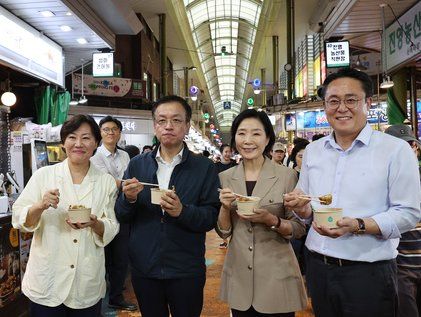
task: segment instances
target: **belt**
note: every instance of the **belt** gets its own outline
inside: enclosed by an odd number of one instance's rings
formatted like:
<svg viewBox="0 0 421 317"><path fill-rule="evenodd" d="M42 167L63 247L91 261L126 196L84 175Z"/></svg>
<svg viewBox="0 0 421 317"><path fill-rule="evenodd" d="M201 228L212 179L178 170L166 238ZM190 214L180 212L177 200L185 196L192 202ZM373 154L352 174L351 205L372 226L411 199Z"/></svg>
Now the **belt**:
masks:
<svg viewBox="0 0 421 317"><path fill-rule="evenodd" d="M324 255L320 254L316 252L311 252L310 250L309 254L315 258L320 260L326 264L328 265L332 265L341 266L339 267L345 266L361 264L367 264L370 262L359 261L355 261L337 258Z"/></svg>

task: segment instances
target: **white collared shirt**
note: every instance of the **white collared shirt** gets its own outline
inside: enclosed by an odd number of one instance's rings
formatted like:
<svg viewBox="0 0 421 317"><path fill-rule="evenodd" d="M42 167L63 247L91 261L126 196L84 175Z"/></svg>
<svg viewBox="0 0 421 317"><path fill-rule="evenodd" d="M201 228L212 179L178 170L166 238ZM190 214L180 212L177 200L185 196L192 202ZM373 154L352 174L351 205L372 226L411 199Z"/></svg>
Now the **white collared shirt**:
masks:
<svg viewBox="0 0 421 317"><path fill-rule="evenodd" d="M96 154L91 158L91 162L100 170L113 176L116 180L121 180L127 167L130 160L128 153L120 149L116 149L115 153L112 153L102 144L97 150Z"/></svg>
<svg viewBox="0 0 421 317"><path fill-rule="evenodd" d="M171 176L174 169L176 165L177 165L181 162L184 149L184 145L183 147L179 153L174 156L171 162L167 163L162 157L160 151L160 146L158 149L156 157L156 160L158 164L157 175L158 183L160 188L164 189L168 189Z"/></svg>
<svg viewBox="0 0 421 317"><path fill-rule="evenodd" d="M393 259L397 254L396 248L399 242L400 234L414 227L420 218L420 198L421 194L417 162L412 151L406 142L399 139L371 129L368 123L347 150L343 150L336 142L332 134L308 145L305 151L299 181L297 187L313 197L331 193L333 197L332 204L328 207L338 207L343 208L343 217L362 218L370 217L375 220L381 231L381 236L366 234L359 235L349 234L335 239L320 235L311 227L305 244L310 250L326 255L349 260L370 262ZM316 203L312 203L314 210L322 206Z"/></svg>

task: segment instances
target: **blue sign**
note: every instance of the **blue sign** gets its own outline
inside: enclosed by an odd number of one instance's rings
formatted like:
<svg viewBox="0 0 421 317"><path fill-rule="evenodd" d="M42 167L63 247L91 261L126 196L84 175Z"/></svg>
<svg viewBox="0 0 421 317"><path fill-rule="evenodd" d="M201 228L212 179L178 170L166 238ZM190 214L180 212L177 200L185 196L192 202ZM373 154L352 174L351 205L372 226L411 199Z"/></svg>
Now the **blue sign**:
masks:
<svg viewBox="0 0 421 317"><path fill-rule="evenodd" d="M388 118L385 109L373 108L371 108L368 113L367 118L368 123L372 124L381 123L386 123L388 122Z"/></svg>
<svg viewBox="0 0 421 317"><path fill-rule="evenodd" d="M230 109L231 109L231 102L230 101L226 101L224 102L223 103L223 109L227 109L225 110Z"/></svg>
<svg viewBox="0 0 421 317"><path fill-rule="evenodd" d="M299 130L303 130L304 128L304 112L298 112L297 115L297 119L296 117L297 123L297 129Z"/></svg>
<svg viewBox="0 0 421 317"><path fill-rule="evenodd" d="M286 114L285 115L285 127L286 131L295 131L296 127L296 122L295 115L290 113Z"/></svg>
<svg viewBox="0 0 421 317"><path fill-rule="evenodd" d="M327 120L327 119L326 115L324 111L320 111L316 112L316 126L317 128L328 127L330 126Z"/></svg>
<svg viewBox="0 0 421 317"><path fill-rule="evenodd" d="M316 112L314 111L308 111L304 113L304 128L315 128L316 126Z"/></svg>

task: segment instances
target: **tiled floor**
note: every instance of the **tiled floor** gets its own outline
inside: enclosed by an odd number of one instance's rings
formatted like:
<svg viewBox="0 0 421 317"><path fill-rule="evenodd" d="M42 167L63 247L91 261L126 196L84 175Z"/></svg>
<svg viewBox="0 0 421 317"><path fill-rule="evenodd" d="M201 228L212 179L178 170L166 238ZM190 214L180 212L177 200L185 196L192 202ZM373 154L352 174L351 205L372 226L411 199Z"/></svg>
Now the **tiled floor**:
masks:
<svg viewBox="0 0 421 317"><path fill-rule="evenodd" d="M206 245L207 245L206 259L207 267L207 277L204 295L204 305L201 317L229 317L230 315L229 309L227 305L219 300L220 274L221 276L222 267L226 250L220 249L218 247L221 240L214 231L208 233ZM139 312L114 311L107 308L105 304L106 300L104 300L104 305L103 316L106 317L122 316L127 317L137 317L141 316ZM125 296L128 301L136 302L135 296L131 285L128 280ZM313 317L310 305L309 304L308 310L296 313L296 317Z"/></svg>

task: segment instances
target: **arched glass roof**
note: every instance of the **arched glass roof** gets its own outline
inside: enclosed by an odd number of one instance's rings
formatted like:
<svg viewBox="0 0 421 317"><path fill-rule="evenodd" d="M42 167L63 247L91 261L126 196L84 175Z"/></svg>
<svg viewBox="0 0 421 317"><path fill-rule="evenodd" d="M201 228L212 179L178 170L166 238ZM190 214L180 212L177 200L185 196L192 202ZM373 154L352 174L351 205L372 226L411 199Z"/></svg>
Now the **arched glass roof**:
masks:
<svg viewBox="0 0 421 317"><path fill-rule="evenodd" d="M213 106L220 126L230 126L233 118L240 112L244 92L247 82L247 76L263 0L183 0L186 10L192 34ZM231 104L231 109L224 109L224 104L228 100ZM226 49L226 55L221 55L223 45Z"/></svg>

